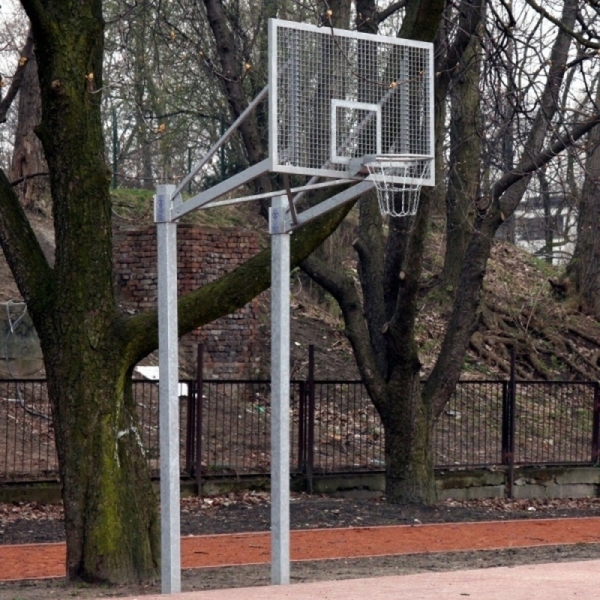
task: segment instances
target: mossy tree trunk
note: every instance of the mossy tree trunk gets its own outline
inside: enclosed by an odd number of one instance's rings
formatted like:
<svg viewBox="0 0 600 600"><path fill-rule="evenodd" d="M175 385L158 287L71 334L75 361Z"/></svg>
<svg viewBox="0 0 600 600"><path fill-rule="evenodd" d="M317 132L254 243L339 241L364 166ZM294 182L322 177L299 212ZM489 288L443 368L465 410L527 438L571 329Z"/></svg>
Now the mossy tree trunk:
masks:
<svg viewBox="0 0 600 600"><path fill-rule="evenodd" d="M52 402L65 512L65 525L67 544L67 574L71 580L122 582L153 579L157 576L159 561L159 525L156 497L149 477L138 426L135 404L132 397L130 379L123 374L120 357L107 350L103 358L95 349L79 360L47 360L49 391ZM85 333L80 330L75 336L87 339ZM55 349L44 354L54 356L59 353ZM103 343L110 343L110 335Z"/></svg>
<svg viewBox="0 0 600 600"><path fill-rule="evenodd" d="M382 415L385 433L386 487L386 495L390 502L406 504L432 504L436 498L434 475L433 453L431 448L432 430L432 412L430 403L425 401L421 394L421 382L418 369L412 376L408 374L389 383L388 390L390 401Z"/></svg>
<svg viewBox="0 0 600 600"><path fill-rule="evenodd" d="M157 502L143 453L131 387L131 373L135 364L158 346L157 311L130 317L119 312L113 287L110 176L105 160L100 108L102 90L103 24L101 0L82 2L22 0L31 22L35 41L43 116L36 132L42 142L49 169L56 244L54 267L46 260L21 204L4 173L0 171L0 243L38 332L43 352L53 414L65 513L68 577L89 581L121 582L154 579L159 571L159 526ZM241 307L270 285L270 253L267 249L227 276L180 299L180 329L181 335ZM294 236L291 261L293 267L326 239L342 220L350 206L330 214Z"/></svg>
<svg viewBox="0 0 600 600"><path fill-rule="evenodd" d="M21 268L13 264L22 258L21 245L9 236L5 247L18 283L28 305L42 345L52 407L65 510L68 577L93 581L123 581L155 577L159 561L157 504L144 461L131 394L123 328L113 290L111 215L108 171L104 159L104 145L100 109L102 81L103 35L102 5L99 0L84 3L56 2L50 3L22 2L31 20L36 49L42 105L42 120L36 132L42 142L49 169L56 241L55 264L53 269L38 255ZM24 227L22 215L14 215Z"/></svg>

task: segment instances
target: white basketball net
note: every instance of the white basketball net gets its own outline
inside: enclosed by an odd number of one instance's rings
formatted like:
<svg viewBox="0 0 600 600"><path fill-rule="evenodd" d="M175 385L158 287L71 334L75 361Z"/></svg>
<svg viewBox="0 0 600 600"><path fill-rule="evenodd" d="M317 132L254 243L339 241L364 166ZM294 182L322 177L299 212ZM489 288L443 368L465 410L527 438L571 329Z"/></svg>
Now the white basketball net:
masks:
<svg viewBox="0 0 600 600"><path fill-rule="evenodd" d="M369 173L369 180L375 184L377 193L380 211L383 216L405 217L415 215L418 207L423 180L427 178L430 165L429 160L407 155L381 155L365 165Z"/></svg>

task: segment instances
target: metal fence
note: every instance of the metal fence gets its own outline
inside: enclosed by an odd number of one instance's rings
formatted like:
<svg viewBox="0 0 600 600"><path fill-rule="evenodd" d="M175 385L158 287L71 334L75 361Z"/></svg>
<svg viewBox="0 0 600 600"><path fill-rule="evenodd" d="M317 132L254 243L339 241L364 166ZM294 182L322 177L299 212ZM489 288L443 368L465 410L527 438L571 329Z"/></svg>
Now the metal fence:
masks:
<svg viewBox="0 0 600 600"><path fill-rule="evenodd" d="M483 466L507 464L527 465L596 464L598 460L598 440L600 405L599 387L597 382L498 381L464 381L459 383L451 400L436 423L434 434L436 453L436 465L442 467L461 466Z"/></svg>
<svg viewBox="0 0 600 600"><path fill-rule="evenodd" d="M54 434L45 380L8 381L3 379L0 383L0 480L15 479L56 477L58 467L54 443Z"/></svg>
<svg viewBox="0 0 600 600"><path fill-rule="evenodd" d="M449 403L435 424L433 438L436 467L468 467L516 464L597 464L600 417L600 396L597 382L548 382L460 381ZM182 470L191 475L268 473L270 466L270 385L268 381L238 380L182 381L180 421ZM309 381L291 381L291 470L305 474L374 470L384 468L384 435L380 420L361 381ZM57 467L52 424L45 381L0 381L0 481L57 477ZM150 381L135 381L133 387L140 423L141 434L151 471L158 474L158 384Z"/></svg>

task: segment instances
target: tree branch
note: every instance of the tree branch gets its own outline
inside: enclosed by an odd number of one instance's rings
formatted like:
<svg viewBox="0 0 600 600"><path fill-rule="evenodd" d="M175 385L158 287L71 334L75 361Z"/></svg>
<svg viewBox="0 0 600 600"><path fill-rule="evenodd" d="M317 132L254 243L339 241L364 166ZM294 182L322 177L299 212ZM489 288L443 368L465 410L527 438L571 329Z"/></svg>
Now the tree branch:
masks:
<svg viewBox="0 0 600 600"><path fill-rule="evenodd" d="M445 0L414 0L407 3L405 15L398 36L404 38L431 42L435 39L443 12Z"/></svg>
<svg viewBox="0 0 600 600"><path fill-rule="evenodd" d="M309 257L301 264L301 268L317 283L333 296L342 310L346 330L345 332L352 346L354 355L359 371L371 398L377 409L381 410L381 404L386 397L385 390L386 383L375 353L363 311L361 302L353 281L337 270L328 266L314 256Z"/></svg>
<svg viewBox="0 0 600 600"><path fill-rule="evenodd" d="M41 0L19 0L22 6L30 20L31 24L31 29L35 39L36 31L45 35L51 35L49 20L48 11Z"/></svg>
<svg viewBox="0 0 600 600"><path fill-rule="evenodd" d="M6 116L8 111L20 88L24 75L25 69L33 53L34 45L33 35L31 29L30 29L24 46L21 52L19 62L10 86L6 94L0 103L0 123L6 122Z"/></svg>
<svg viewBox="0 0 600 600"><path fill-rule="evenodd" d="M407 5L408 0L399 0L394 2L388 6L384 9L377 12L375 16L375 21L377 26L388 18Z"/></svg>
<svg viewBox="0 0 600 600"><path fill-rule="evenodd" d="M597 112L587 120L577 125L569 132L558 137L558 139L544 150L533 156L528 157L518 168L509 172L504 175L496 182L492 188L491 197L492 201L498 200L508 188L547 164L550 160L566 149L572 147L577 141L594 127L600 124L600 112Z"/></svg>
<svg viewBox="0 0 600 600"><path fill-rule="evenodd" d="M19 289L27 305L33 312L38 311L38 316L43 314L49 308L48 304L52 300L51 287L54 281L53 272L46 259L35 234L20 202L4 172L0 170L0 243Z"/></svg>
<svg viewBox="0 0 600 600"><path fill-rule="evenodd" d="M236 52L236 44L230 29L227 24L221 0L204 0L209 24L213 33L216 44L216 48L221 64L222 74L221 79L225 90L227 99L233 114L237 119L247 106L247 102L242 86L243 79L242 62L241 58ZM264 158L265 153L261 138L253 119L246 119L240 126L239 130L242 136L250 164L255 164Z"/></svg>
<svg viewBox="0 0 600 600"><path fill-rule="evenodd" d="M235 270L225 275L219 279L180 298L178 303L179 325L179 337L218 318L229 314L242 307L263 291L269 288L271 280L271 249L264 250ZM324 216L293 234L291 242L291 268L295 268L330 235L340 224L354 204L350 203ZM123 358L132 367L140 360L158 347L158 322L157 309L131 318L125 324L124 339L129 340Z"/></svg>
<svg viewBox="0 0 600 600"><path fill-rule="evenodd" d="M447 88L453 72L460 64L466 49L469 44L471 39L476 33L482 19L482 0L466 0L461 4L460 19L457 29L457 33L453 43L448 49L443 59L443 63L436 66L436 70L440 73L438 85L442 84Z"/></svg>
<svg viewBox="0 0 600 600"><path fill-rule="evenodd" d="M10 185L14 187L18 185L24 181L27 180L39 177L48 177L50 173L46 172L37 172L39 173L34 173L26 175L10 182Z"/></svg>
<svg viewBox="0 0 600 600"><path fill-rule="evenodd" d="M580 34L574 31L573 27L567 27L562 20L555 17L547 11L534 0L525 0L527 4L542 16L578 42L585 47L598 50L600 49L600 44L592 42Z"/></svg>

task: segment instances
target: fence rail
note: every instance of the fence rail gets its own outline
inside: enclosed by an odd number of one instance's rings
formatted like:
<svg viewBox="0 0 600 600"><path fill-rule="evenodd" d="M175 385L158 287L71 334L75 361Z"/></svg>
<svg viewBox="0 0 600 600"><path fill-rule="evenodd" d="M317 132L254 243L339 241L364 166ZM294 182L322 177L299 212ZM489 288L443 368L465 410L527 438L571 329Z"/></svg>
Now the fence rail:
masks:
<svg viewBox="0 0 600 600"><path fill-rule="evenodd" d="M433 440L436 467L470 467L500 465L596 464L599 458L600 396L597 382L461 381L434 427ZM180 433L182 471L197 477L213 474L268 473L270 466L270 381L236 380L182 381ZM361 381L309 381L291 381L291 469L311 476L315 473L376 470L384 469L384 434L380 420ZM0 481L57 477L58 470L50 409L45 380L2 380L0 384ZM133 390L138 409L139 426L150 469L157 474L159 464L158 384L150 381L134 381Z"/></svg>

